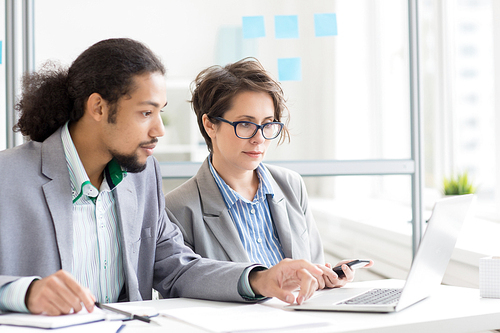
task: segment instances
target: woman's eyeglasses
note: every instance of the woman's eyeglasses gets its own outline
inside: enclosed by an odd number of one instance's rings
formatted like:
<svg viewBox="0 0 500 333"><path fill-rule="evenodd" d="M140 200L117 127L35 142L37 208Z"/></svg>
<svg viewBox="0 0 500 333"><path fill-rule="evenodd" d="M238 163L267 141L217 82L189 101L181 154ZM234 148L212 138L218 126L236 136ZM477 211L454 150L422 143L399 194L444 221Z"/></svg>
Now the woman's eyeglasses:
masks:
<svg viewBox="0 0 500 333"><path fill-rule="evenodd" d="M268 140L272 140L279 136L283 128L284 124L280 122L269 122L261 125L248 121L240 121L232 122L220 117L209 117L229 124L233 126L237 137L243 139L249 139L253 137L257 132L260 129L264 138Z"/></svg>

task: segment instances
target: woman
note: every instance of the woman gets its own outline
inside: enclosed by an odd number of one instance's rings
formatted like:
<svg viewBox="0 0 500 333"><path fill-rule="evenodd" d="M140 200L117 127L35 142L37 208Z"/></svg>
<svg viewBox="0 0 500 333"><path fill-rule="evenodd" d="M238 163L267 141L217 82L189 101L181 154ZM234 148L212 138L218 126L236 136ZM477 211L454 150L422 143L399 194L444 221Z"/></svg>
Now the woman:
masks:
<svg viewBox="0 0 500 333"><path fill-rule="evenodd" d="M244 262L258 262L270 268L284 258L305 259L316 264L323 269L331 269L331 264L325 264L321 239L308 204L306 188L300 175L287 169L261 163L272 140L280 137L280 142L289 137L286 126L280 121L286 108L282 89L256 59L248 58L224 67L214 66L202 71L194 82L191 102L197 117L199 128L206 142L210 153L195 176L165 196L168 216L181 229L186 244L203 257L221 260ZM320 282L320 288L341 286L353 279L353 272L343 264L346 278L335 281Z"/></svg>

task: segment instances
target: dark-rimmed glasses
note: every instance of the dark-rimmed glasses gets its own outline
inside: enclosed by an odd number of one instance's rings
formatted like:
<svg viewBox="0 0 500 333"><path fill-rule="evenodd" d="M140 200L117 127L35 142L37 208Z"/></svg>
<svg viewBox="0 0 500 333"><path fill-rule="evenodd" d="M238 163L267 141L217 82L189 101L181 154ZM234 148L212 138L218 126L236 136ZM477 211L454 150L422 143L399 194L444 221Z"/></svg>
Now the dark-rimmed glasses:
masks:
<svg viewBox="0 0 500 333"><path fill-rule="evenodd" d="M240 121L232 122L220 117L209 117L229 124L233 126L235 131L235 135L239 138L244 139L249 139L253 137L257 132L260 129L264 138L268 140L272 140L279 136L284 125L283 123L279 122L270 122L260 125L253 122L247 121Z"/></svg>

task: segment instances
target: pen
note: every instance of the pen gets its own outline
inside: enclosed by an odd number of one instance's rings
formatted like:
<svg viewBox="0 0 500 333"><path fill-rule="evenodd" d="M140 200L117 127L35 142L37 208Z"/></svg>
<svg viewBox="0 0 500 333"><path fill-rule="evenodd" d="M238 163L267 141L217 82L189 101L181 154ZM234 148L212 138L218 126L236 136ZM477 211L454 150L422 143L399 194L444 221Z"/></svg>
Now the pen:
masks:
<svg viewBox="0 0 500 333"><path fill-rule="evenodd" d="M130 318L131 319L136 319L145 322L150 323L151 319L145 316L142 316L138 315L125 311L97 302L95 302L95 306L101 309L110 311L124 315Z"/></svg>

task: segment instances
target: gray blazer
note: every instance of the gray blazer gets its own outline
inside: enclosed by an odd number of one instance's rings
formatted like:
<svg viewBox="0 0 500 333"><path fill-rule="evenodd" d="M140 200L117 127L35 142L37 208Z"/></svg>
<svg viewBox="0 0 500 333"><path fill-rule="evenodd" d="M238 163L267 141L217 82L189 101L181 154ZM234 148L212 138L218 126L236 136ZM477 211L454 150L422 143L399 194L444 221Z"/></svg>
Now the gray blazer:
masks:
<svg viewBox="0 0 500 333"><path fill-rule="evenodd" d="M42 143L28 142L18 147L0 152L0 182L3 192L0 198L0 286L23 276L47 276L61 269L71 270L73 237L72 214L72 200L69 174L62 145L60 129ZM149 157L146 170L140 173L130 173L117 187L115 191L123 248L126 295L126 300L135 301L151 299L153 287L165 297L185 297L232 301L245 301L237 292L237 282L247 264L220 262L201 258L184 245L182 235L177 227L169 221L164 208L164 198L161 188L161 176L158 161Z"/></svg>
<svg viewBox="0 0 500 333"><path fill-rule="evenodd" d="M241 242L236 228L217 185L209 169L208 160L205 160L198 172L195 176L182 185L166 195L166 205L168 215L171 221L178 225L184 237L185 244L203 257L220 260L240 262L249 262L250 260ZM323 250L320 235L316 226L311 212L308 207L308 198L305 186L299 174L287 169L270 165L265 165L272 177L270 181L274 191L274 197L268 197L268 201L272 218L286 258L305 259L315 263L324 264Z"/></svg>

